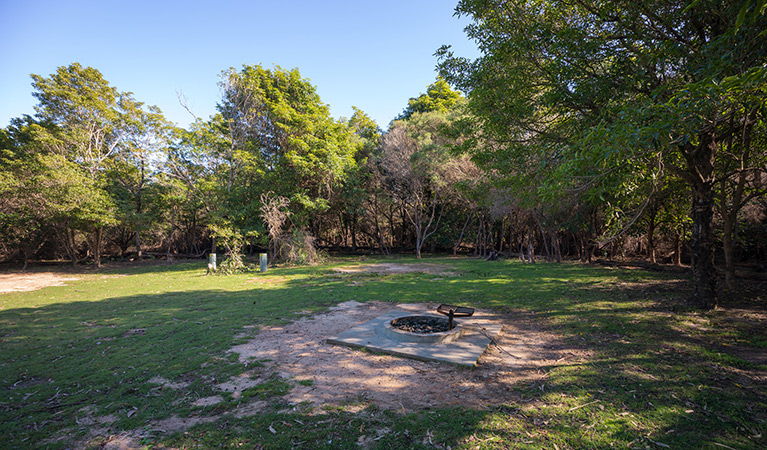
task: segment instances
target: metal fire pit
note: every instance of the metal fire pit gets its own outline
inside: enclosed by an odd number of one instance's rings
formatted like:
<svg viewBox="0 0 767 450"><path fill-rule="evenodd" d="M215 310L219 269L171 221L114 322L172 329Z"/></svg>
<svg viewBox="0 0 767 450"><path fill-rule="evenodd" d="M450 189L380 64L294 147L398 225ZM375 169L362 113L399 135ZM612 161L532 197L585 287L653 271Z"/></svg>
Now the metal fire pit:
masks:
<svg viewBox="0 0 767 450"><path fill-rule="evenodd" d="M437 309L438 313L448 316L449 320L448 330L452 330L454 327L454 317L471 317L474 313L474 308L463 307L455 306L456 305L441 304Z"/></svg>

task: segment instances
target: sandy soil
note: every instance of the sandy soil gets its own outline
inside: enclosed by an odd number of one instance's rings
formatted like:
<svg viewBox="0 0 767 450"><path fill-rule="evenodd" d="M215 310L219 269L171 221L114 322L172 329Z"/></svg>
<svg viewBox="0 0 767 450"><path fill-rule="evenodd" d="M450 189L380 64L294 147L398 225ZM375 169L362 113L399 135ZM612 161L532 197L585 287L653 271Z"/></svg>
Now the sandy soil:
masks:
<svg viewBox="0 0 767 450"><path fill-rule="evenodd" d="M296 385L284 398L292 403L308 402L314 405L339 405L370 402L381 408L409 411L440 406L463 406L476 408L524 400L511 394L511 386L520 383L545 383L546 372L552 365L569 363L586 355L580 350L568 348L551 335L537 329L533 319L498 315L497 320L504 326L497 340L500 347L491 345L474 368L459 367L443 363L417 361L393 356L375 354L325 343L325 339L393 309L403 309L415 312L433 311L437 305L423 304L395 304L373 302L362 304L351 301L339 305L325 314L310 316L285 326L262 328L250 342L231 348L244 364L254 360L268 360L265 364L277 370L283 378L313 381L310 386Z"/></svg>
<svg viewBox="0 0 767 450"><path fill-rule="evenodd" d="M455 272L451 271L452 268L439 264L420 263L410 264L386 263L377 263L373 264L367 264L356 266L338 268L334 271L341 273L361 273L392 274L396 274L416 272L420 272L438 275L455 275Z"/></svg>
<svg viewBox="0 0 767 450"><path fill-rule="evenodd" d="M51 286L59 286L63 285L68 281L78 280L79 278L71 276L65 276L53 273L41 272L43 273L0 273L0 294L10 292L31 291Z"/></svg>
<svg viewBox="0 0 767 450"><path fill-rule="evenodd" d="M216 386L221 392L231 392L235 398L244 390L264 382L274 371L284 378L290 378L294 386L284 399L295 406L304 402L316 407L340 406L351 412L359 410L372 403L380 408L406 412L436 407L453 406L480 408L508 403L530 401L512 392L513 385L534 385L545 390L547 371L559 364L570 364L588 356L583 350L566 347L555 336L540 330L540 323L533 317L495 316L503 326L496 346L491 345L473 369L443 363L418 361L394 356L375 354L326 343L326 339L393 309L403 309L415 312L433 311L437 305L423 304L360 303L349 301L330 309L327 313L309 316L285 326L266 327L254 332L247 330L252 338L249 342L233 347L230 351L237 354L241 362L254 368ZM140 448L142 429L110 436L99 429L101 437L90 443L104 449L120 450ZM174 416L151 424L146 429L165 432L183 431L197 424L215 421L217 416L182 418ZM238 417L253 416L270 407L266 401L258 400L242 405L230 413ZM179 389L185 386L156 376L150 382L157 384L157 389ZM223 401L221 394L196 400L194 406L208 406ZM311 385L300 385L300 380L311 380Z"/></svg>
<svg viewBox="0 0 767 450"><path fill-rule="evenodd" d="M297 406L304 401L315 407L340 406L352 412L372 403L380 408L406 412L436 407L453 406L480 408L503 404L530 401L512 392L513 385L533 385L545 390L547 373L554 365L574 363L588 356L583 350L567 347L553 335L541 330L536 318L528 316L497 315L497 320L504 325L496 346L490 346L474 369L442 363L417 361L393 356L375 354L325 343L326 339L393 309L402 309L418 312L434 310L437 305L423 304L360 303L349 301L330 309L327 313L306 317L285 326L266 327L255 332L249 342L233 347L230 351L237 354L241 362L255 369L217 385L219 391L232 393L235 398L244 390L267 380L250 376L256 372L266 377L273 371L285 378L292 378L294 387L283 399ZM199 423L215 421L216 416L181 418L174 416L148 426L153 430L166 432L181 431ZM141 433L134 431L102 438L100 449L137 449ZM244 404L231 413L238 417L255 415L265 410L270 404L260 400ZM160 377L149 380L162 388L178 389L183 387ZM196 406L211 405L224 400L221 395L196 400ZM302 380L311 380L311 385L298 384ZM259 367L254 361L259 361L267 367Z"/></svg>
<svg viewBox="0 0 767 450"><path fill-rule="evenodd" d="M252 338L247 343L236 346L229 350L237 355L242 363L253 368L240 375L217 385L218 391L231 393L236 399L244 390L264 382L274 372L285 379L292 379L293 389L283 398L293 405L308 404L316 407L341 406L350 411L361 410L366 404L374 404L380 408L406 412L436 407L455 406L480 408L509 403L530 401L513 392L514 385L534 385L544 391L548 372L555 365L576 363L589 356L584 350L571 347L558 340L556 336L543 330L540 321L532 316L495 314L496 320L504 326L495 345L491 345L473 369L436 362L425 362L393 356L376 354L326 343L326 339L394 309L403 309L415 312L435 311L437 304L398 304L375 302L361 303L349 301L332 308L326 313L306 316L288 325L260 328L246 327L243 335ZM371 264L337 270L344 273L367 272L386 274L422 272L448 276L453 275L449 267L427 264ZM168 432L185 430L196 424L218 420L216 416L179 418L174 416L162 421L150 424L147 429ZM141 430L100 438L100 449L125 449L140 448ZM260 400L247 403L230 412L238 417L257 415L268 407L269 403ZM160 377L149 380L164 389L178 389L183 387ZM221 394L196 400L195 406L213 405L223 400Z"/></svg>

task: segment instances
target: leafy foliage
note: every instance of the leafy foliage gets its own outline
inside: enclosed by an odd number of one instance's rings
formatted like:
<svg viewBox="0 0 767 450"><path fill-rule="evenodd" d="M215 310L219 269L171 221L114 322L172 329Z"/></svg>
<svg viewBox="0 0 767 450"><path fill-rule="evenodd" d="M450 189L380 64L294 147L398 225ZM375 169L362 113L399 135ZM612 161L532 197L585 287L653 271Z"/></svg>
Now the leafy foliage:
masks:
<svg viewBox="0 0 767 450"><path fill-rule="evenodd" d="M463 101L463 97L460 92L454 91L446 81L440 76L435 82L427 87L427 92L409 100L408 105L405 109L395 120L407 120L417 113L437 112L441 113L445 113Z"/></svg>
<svg viewBox="0 0 767 450"><path fill-rule="evenodd" d="M295 208L298 222L307 220L307 213L326 211L331 194L345 178L346 172L355 165L354 155L358 148L352 141L352 134L346 124L330 117L328 106L321 102L314 86L301 77L297 69L287 71L277 67L271 70L258 66L244 66L239 73L233 69L224 74L222 85L224 92L222 101L219 107L234 150L232 158L241 162L245 153L260 171L262 186L271 186L271 190L290 199Z"/></svg>
<svg viewBox="0 0 767 450"><path fill-rule="evenodd" d="M760 78L766 58L764 42L765 16L760 13L747 23L740 17L748 2L727 3L699 1L689 5L675 1L651 0L630 4L623 2L506 2L461 0L456 11L474 18L466 33L479 44L483 55L473 62L453 55L446 46L439 51L442 75L469 94L470 106L478 119L482 137L474 151L484 165L532 181L544 201L574 190L592 208L611 204L616 213L652 196L665 171L688 182L692 196L694 273L697 288L690 302L706 309L716 305L713 264L713 189L720 172L716 162L729 139L745 140L757 116L761 117L762 109L752 102L751 92L761 91ZM750 90L737 87L746 81L757 83Z"/></svg>

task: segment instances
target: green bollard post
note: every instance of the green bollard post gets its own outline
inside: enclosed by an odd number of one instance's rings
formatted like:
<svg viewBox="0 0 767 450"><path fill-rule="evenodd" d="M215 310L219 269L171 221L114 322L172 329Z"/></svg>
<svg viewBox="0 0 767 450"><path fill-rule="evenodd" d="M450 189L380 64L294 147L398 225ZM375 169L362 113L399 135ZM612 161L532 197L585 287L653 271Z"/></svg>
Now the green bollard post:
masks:
<svg viewBox="0 0 767 450"><path fill-rule="evenodd" d="M260 272L262 272L262 273L267 271L267 264L268 262L266 253L261 253L260 256Z"/></svg>

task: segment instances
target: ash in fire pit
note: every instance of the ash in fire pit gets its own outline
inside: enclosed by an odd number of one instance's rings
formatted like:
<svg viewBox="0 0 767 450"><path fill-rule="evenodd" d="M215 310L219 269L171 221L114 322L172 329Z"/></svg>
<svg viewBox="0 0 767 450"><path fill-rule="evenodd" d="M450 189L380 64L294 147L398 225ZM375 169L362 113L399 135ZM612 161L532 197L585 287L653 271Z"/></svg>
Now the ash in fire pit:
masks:
<svg viewBox="0 0 767 450"><path fill-rule="evenodd" d="M426 343L446 343L454 341L460 338L463 333L463 328L456 323L452 329L450 329L449 319L439 316L433 315L407 315L405 316L393 317L383 324L377 331L390 339L401 342Z"/></svg>
<svg viewBox="0 0 767 450"><path fill-rule="evenodd" d="M412 333L437 333L449 331L449 321L445 318L433 316L408 316L395 319L391 321L391 326L400 330Z"/></svg>

